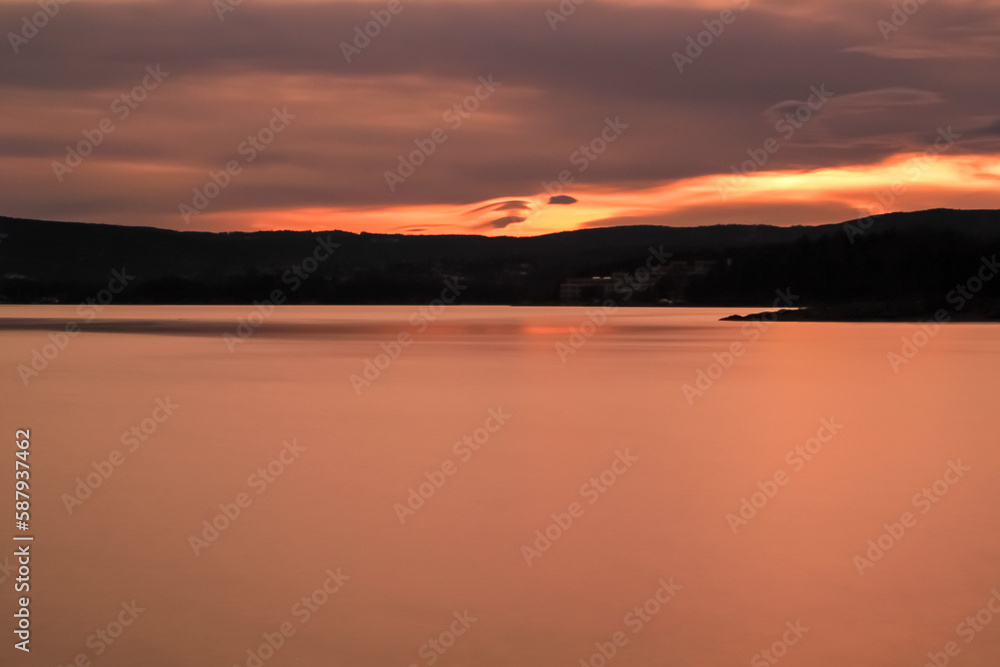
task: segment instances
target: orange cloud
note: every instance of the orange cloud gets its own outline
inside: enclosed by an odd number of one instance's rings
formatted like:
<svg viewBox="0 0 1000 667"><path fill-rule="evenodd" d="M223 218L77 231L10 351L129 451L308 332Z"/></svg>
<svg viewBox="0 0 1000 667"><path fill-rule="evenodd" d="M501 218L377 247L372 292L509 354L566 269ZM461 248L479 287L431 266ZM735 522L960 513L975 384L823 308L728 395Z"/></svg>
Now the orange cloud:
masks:
<svg viewBox="0 0 1000 667"><path fill-rule="evenodd" d="M728 173L680 180L653 187L636 188L580 185L568 193L580 201L571 205L548 205L548 195L511 197L464 205L420 205L374 208L324 207L208 213L196 219L198 229L276 229L317 230L336 229L355 232L453 234L479 233L490 236L529 236L599 226L605 221L627 221L633 224L663 224L688 225L704 219L707 210L742 211L750 207L770 208L794 205L796 217L771 221L775 224L811 224L841 222L827 218L831 209L855 211L855 215L936 207L987 208L998 207L997 185L1000 180L1000 157L971 155L932 155L913 153L898 155L876 164L798 171L763 171L736 180ZM500 215L525 219L493 229L483 227L483 223ZM813 219L802 219L802 211L815 210Z"/></svg>

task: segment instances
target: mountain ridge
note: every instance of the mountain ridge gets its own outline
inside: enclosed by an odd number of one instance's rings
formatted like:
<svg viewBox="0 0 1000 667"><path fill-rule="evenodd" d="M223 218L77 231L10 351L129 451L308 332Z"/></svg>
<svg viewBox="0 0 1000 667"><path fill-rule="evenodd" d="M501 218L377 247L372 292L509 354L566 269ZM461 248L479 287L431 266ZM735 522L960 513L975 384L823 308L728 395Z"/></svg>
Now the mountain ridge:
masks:
<svg viewBox="0 0 1000 667"><path fill-rule="evenodd" d="M818 226L716 225L699 227L625 226L583 229L529 237L461 235L415 235L314 231L207 232L72 222L42 221L0 217L0 281L0 303L81 303L105 286L114 271L125 269L136 278L115 298L115 303L190 304L250 303L276 289L286 290L289 304L421 304L436 298L447 278L465 283L461 303L509 305L587 305L616 297L624 305L769 306L775 290L789 287L802 292L802 306L929 301L974 266L977 253L993 253L1000 247L1000 210L933 209L925 211L895 213ZM609 292L606 281L615 276L628 278L648 261L651 249L671 255L649 283L622 300ZM604 276L605 284L586 282Z"/></svg>

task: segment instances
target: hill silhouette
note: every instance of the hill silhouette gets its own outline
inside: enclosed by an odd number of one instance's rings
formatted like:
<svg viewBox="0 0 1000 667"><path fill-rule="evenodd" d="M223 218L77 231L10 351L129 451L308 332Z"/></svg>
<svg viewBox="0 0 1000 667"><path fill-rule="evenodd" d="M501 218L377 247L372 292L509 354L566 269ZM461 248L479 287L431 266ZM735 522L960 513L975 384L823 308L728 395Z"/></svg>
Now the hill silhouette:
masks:
<svg viewBox="0 0 1000 667"><path fill-rule="evenodd" d="M337 232L181 232L154 228L0 218L0 303L82 303L107 287L115 271L125 271L129 283L114 298L115 304L245 304L265 300L278 289L289 304L425 304L440 296L448 280L462 285L460 304L551 305L565 304L586 305L611 298L619 305L771 306L777 289L788 289L801 298L795 305L810 307L811 318L854 319L916 319L944 306L949 292L975 275L1000 246L1000 211L937 210L895 214L831 225L784 227L757 225L729 225L698 227L629 226L581 230L535 237L417 236ZM998 319L993 305L1000 297L1000 281L986 281L963 315L971 319ZM595 277L642 285L628 294L576 288ZM656 265L652 279L642 283L641 267ZM789 319L806 317L800 312L782 315Z"/></svg>

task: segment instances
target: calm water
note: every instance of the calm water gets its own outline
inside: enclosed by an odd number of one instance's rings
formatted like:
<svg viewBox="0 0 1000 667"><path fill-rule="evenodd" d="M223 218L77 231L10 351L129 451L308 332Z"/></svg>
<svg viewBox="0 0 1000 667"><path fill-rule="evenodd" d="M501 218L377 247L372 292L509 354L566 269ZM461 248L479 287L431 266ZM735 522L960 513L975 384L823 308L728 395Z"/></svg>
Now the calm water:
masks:
<svg viewBox="0 0 1000 667"><path fill-rule="evenodd" d="M0 467L6 486L13 475L13 431L30 427L33 499L32 652L27 662L5 642L3 664L68 665L81 653L94 665L441 665L446 666L755 665L921 667L953 641L951 665L995 667L1000 656L1000 622L987 607L1000 580L1000 502L997 391L1000 386L1000 338L994 325L951 325L939 330L897 374L886 357L920 329L910 324L775 324L761 329L716 320L732 311L622 309L576 350L568 337L588 319L584 309L451 308L429 325L414 308L285 308L241 343L226 338L250 308L108 308L97 331L75 336L25 385L17 366L30 367L33 350L53 355L51 332L10 318L76 318L75 307L3 307L0 316L2 426L9 440ZM363 384L366 360L377 361L384 342L398 357ZM13 610L12 576L2 571L4 615ZM735 342L743 353L731 363L723 354ZM403 333L413 337L406 348L388 345Z"/></svg>

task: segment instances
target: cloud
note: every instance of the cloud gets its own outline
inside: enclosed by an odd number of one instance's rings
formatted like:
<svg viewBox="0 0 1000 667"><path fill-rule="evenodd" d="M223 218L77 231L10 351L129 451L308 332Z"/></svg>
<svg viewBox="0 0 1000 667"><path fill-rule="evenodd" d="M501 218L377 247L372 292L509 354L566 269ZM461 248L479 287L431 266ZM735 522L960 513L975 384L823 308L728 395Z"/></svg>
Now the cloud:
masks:
<svg viewBox="0 0 1000 667"><path fill-rule="evenodd" d="M782 142L765 167L773 172L861 168L926 148L940 128L951 127L964 136L951 154L990 156L998 150L995 127L1000 91L993 84L999 56L996 3L943 0L928 3L886 42L876 24L893 10L890 3L754 1L682 75L670 56L731 3L587 2L553 33L543 14L554 2L413 2L347 63L342 48L371 17L372 4L344 2L244 3L220 22L208 2L136 2L69 3L17 56L0 58L0 163L6 186L0 194L0 212L18 216L152 224L189 229L177 211L233 159L242 169L195 220L195 225L322 224L372 224L371 230L533 230L612 217L587 207L594 189L635 193L727 174L773 136ZM112 115L112 102L141 82L145 67L160 64L171 76L123 121ZM812 87L825 85L837 94L787 140L775 128L782 115L808 98ZM109 115L116 128L60 183L51 167ZM296 115L290 126L247 163L239 146L263 129L276 106ZM580 156L612 116L628 122L630 129L582 169ZM438 130L447 137L394 189L385 178ZM776 223L838 214L846 204L816 203L811 216L800 206L771 208ZM478 77L490 75L503 85L464 117L447 114L475 93ZM19 26L25 5L0 2L0 25ZM544 190L565 171L573 177L560 196ZM452 211L446 223L413 212ZM545 207L588 194L572 207ZM453 212L469 205L482 209L466 215ZM334 219L307 211L339 211ZM394 223L389 212L410 212ZM707 221L716 213L700 208Z"/></svg>

